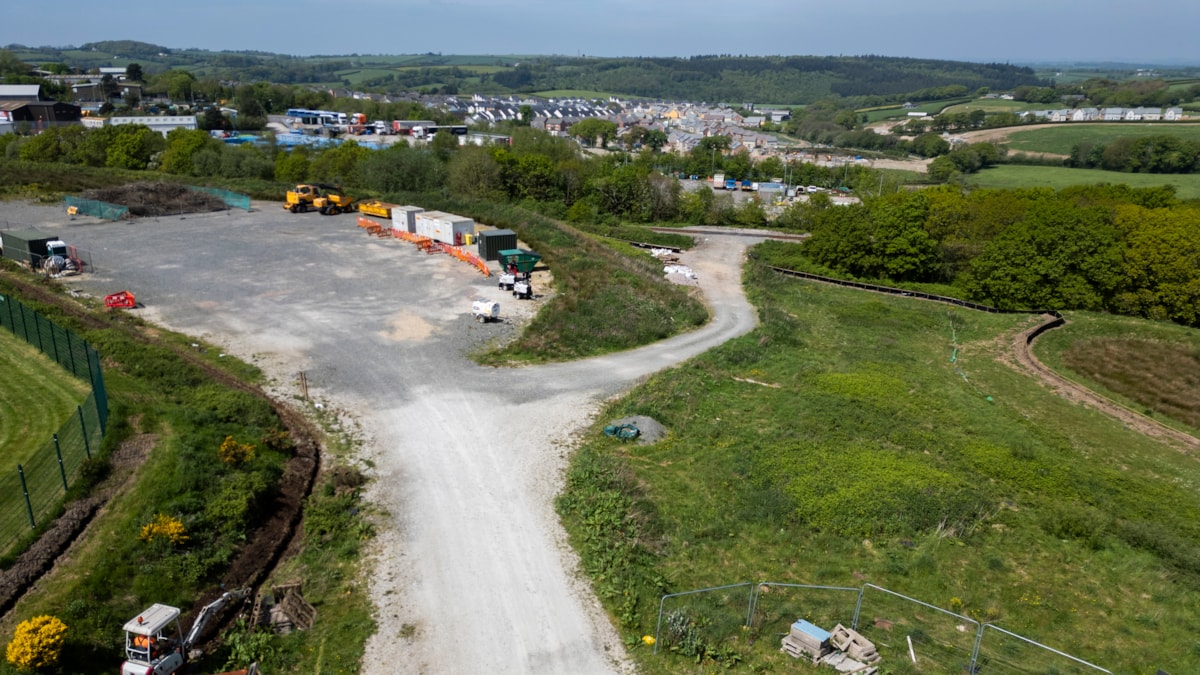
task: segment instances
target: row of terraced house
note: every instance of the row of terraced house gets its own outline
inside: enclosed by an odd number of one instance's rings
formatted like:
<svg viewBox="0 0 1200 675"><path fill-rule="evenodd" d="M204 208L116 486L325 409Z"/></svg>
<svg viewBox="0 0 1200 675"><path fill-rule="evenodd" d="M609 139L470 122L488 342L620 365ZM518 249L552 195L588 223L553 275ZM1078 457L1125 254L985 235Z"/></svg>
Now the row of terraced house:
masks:
<svg viewBox="0 0 1200 675"><path fill-rule="evenodd" d="M1116 107L1100 108L1089 107L1073 109L1038 110L1020 112L1022 118L1040 118L1050 122L1147 121L1178 121L1186 119L1182 107L1171 107L1167 108L1147 107L1126 108Z"/></svg>

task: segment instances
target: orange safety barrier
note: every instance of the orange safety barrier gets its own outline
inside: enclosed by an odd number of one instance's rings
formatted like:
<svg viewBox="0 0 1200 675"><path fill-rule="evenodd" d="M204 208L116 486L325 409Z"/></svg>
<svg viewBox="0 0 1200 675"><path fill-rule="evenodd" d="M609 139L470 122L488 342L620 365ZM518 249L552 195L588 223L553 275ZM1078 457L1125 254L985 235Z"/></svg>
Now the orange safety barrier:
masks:
<svg viewBox="0 0 1200 675"><path fill-rule="evenodd" d="M357 225L361 228L368 229L372 227L378 228L382 227L378 223L370 219L360 216L357 219Z"/></svg>
<svg viewBox="0 0 1200 675"><path fill-rule="evenodd" d="M429 254L443 252L453 256L475 267L485 276L490 277L492 274L486 262L474 254L464 250L460 247L452 246L421 235L408 232L404 230L390 229L390 236L415 244L421 250ZM388 236L389 230L385 229L381 232L375 228L383 227L368 218L358 217L360 227L366 228L368 232L382 236Z"/></svg>

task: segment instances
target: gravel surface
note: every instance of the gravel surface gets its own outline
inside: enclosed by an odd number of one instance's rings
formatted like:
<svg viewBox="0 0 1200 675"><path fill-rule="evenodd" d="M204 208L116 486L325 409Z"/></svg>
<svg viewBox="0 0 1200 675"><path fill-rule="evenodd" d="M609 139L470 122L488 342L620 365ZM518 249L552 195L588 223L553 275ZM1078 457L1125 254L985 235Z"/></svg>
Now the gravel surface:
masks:
<svg viewBox="0 0 1200 675"><path fill-rule="evenodd" d="M553 508L575 436L592 420L600 404L650 374L683 361L754 327L757 318L742 292L739 273L745 250L758 237L703 234L701 244L680 257L693 270L714 318L706 327L648 347L578 362L511 369L480 368L465 357L466 352L511 337L541 301L518 302L472 268L447 256L422 254L409 244L367 236L349 215L289 214L273 203L256 203L251 212L231 212L108 223L89 218L67 219L63 208L16 204L0 206L10 227L35 224L90 252L97 271L64 282L98 296L127 289L137 294L141 315L164 326L205 339L261 367L271 378L275 395L295 396L297 372L306 371L310 395L351 418L362 433L375 478L368 497L382 513L371 552L371 589L380 628L368 643L363 673L606 673L630 670L620 640L580 573ZM478 324L469 317L472 299L497 299L506 322Z"/></svg>

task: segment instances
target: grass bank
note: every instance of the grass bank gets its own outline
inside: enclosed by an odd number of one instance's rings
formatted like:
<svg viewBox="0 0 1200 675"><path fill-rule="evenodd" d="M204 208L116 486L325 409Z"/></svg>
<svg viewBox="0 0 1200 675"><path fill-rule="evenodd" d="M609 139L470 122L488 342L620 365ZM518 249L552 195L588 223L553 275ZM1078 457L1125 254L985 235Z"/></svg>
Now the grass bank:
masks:
<svg viewBox="0 0 1200 675"><path fill-rule="evenodd" d="M22 339L16 337L6 329L0 328L0 419L5 421L0 427L0 471L8 472L15 471L17 464L27 462L32 453L46 443L75 410L88 394L87 384L71 375ZM6 509L9 498L18 495L0 495L0 509Z"/></svg>
<svg viewBox="0 0 1200 675"><path fill-rule="evenodd" d="M840 592L768 587L746 629L748 586L670 600L656 656L641 638L656 633L660 594L760 580L855 588L869 582L1037 640L1116 671L1135 672L1151 666L1184 673L1200 668L1194 635L1200 627L1200 505L1195 497L1200 462L1128 431L1102 414L1071 404L1006 364L999 337L1025 326L1026 317L995 315L779 277L752 260L747 269L748 288L762 321L758 330L655 377L611 405L598 423L627 414L651 415L670 429L666 439L650 446L622 444L594 430L574 457L559 508L585 570L645 673L709 672L716 665L774 671L794 662L779 652L779 636L798 618L849 625L857 595ZM974 628L877 592L865 596L859 628L878 645L888 672L958 673L967 665ZM995 633L981 645L987 663L1070 671L1070 663ZM920 666L910 664L906 639L911 637Z"/></svg>
<svg viewBox="0 0 1200 675"><path fill-rule="evenodd" d="M118 472L134 470L135 464L108 465L117 447L128 440L145 455L130 485L111 500L92 524L87 537L17 605L0 628L0 643L7 643L17 622L38 614L54 614L69 626L62 664L63 673L109 673L122 662L122 624L151 603L160 602L190 610L198 599L239 574L233 565L254 531L274 514L282 497L280 479L294 452L293 440L267 401L253 386L262 377L256 369L188 337L147 325L129 314L89 310L42 280L0 274L0 292L13 295L90 342L102 355L110 405L110 427L97 461L84 465L85 484ZM356 507L357 486L328 481L306 506L314 518L308 548L324 549L297 571L318 611L318 628L306 636L337 635L342 628L339 617L352 614L356 625L371 626L364 602L347 592L358 540L369 534ZM338 637L336 651L347 672L356 672L363 641ZM171 523L171 528L146 528L154 522ZM279 663L310 664L301 657ZM0 674L16 673L5 661ZM265 643L282 655L287 650ZM292 640L304 646L303 636Z"/></svg>

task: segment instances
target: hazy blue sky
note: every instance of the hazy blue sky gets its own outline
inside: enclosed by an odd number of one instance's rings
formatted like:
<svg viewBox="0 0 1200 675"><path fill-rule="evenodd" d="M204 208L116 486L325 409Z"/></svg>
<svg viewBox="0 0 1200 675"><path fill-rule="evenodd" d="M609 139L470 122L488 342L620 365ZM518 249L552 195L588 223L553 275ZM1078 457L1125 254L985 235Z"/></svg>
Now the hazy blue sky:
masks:
<svg viewBox="0 0 1200 675"><path fill-rule="evenodd" d="M53 17L37 2L14 2L5 12L0 31L0 44L64 46L111 39L132 39L175 48L193 47L217 50L258 50L289 54L400 54L433 52L467 54L553 54L607 56L687 56L701 54L886 55L980 61L1021 62L1057 60L1200 63L1196 29L1200 24L1200 3L1195 0L1088 0L1072 2L1037 0L820 0L582 0L315 1L211 0L187 5L145 0L105 3L88 0L56 0Z"/></svg>

